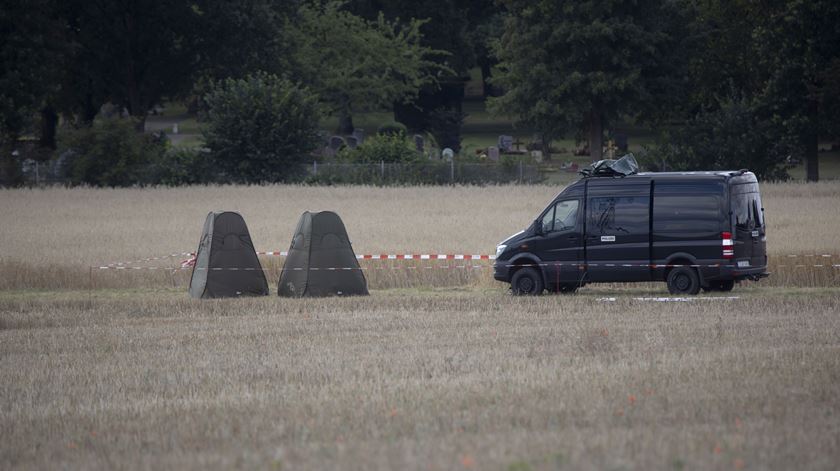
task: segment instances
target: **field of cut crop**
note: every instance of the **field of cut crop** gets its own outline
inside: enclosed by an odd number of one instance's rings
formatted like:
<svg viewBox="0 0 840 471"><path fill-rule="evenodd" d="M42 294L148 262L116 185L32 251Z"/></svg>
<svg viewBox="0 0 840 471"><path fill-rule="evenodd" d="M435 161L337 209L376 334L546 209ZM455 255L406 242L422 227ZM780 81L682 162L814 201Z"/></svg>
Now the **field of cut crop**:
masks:
<svg viewBox="0 0 840 471"><path fill-rule="evenodd" d="M515 298L483 268L452 268L458 261L371 261L363 264L372 291L370 297L290 300L277 297L200 301L187 298L188 270L90 270L100 266L194 251L208 210L226 209L242 212L258 250L286 250L297 219L304 210L334 210L342 216L357 253L492 253L496 242L525 227L561 188L548 186L376 188L276 186L106 190L84 189L0 190L0 469L60 468L125 469L468 469L485 470L595 469L834 469L840 457L840 267L840 187L840 183L761 185L767 218L771 277L759 283L744 283L726 296L701 295L689 302L656 302L667 295L664 283L588 286L575 295ZM177 267L185 255L130 264L143 267ZM281 257L262 257L273 286Z"/></svg>

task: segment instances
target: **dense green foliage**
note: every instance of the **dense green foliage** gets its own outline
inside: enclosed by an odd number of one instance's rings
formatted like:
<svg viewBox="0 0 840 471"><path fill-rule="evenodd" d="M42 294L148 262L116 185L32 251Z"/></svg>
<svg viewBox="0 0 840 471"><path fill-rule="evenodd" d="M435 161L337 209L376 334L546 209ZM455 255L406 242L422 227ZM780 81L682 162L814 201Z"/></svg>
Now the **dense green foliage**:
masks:
<svg viewBox="0 0 840 471"><path fill-rule="evenodd" d="M788 158L807 161L807 179L819 179L818 143L840 139L840 2L832 0L287 0L115 0L101 3L81 0L7 0L0 9L0 179L7 183L20 173L22 159L57 155L55 137L59 123L77 147L91 150L79 158L78 181L98 185L139 184L155 181L172 184L206 181L275 181L289 179L294 162L305 161L316 143L317 106L339 120L339 134L350 134L357 112L392 110L401 130L433 135L440 147L460 148L466 79L475 67L493 86L484 88L496 113L516 117L523 132L540 134L546 158L553 138L574 137L599 159L605 135L615 135L620 124L641 125L662 133L655 155L675 168L751 167L767 178L784 178ZM123 134L103 124L108 116L130 115L136 132L142 132L147 114L159 104L179 100L211 119L206 130L210 154L133 151L109 175L101 164L109 159L96 149L116 145L112 139ZM131 159L148 158L146 171L140 173ZM198 107L205 94L215 110ZM144 148L138 135L126 147ZM210 162L223 173L208 171Z"/></svg>
<svg viewBox="0 0 840 471"><path fill-rule="evenodd" d="M404 163L416 161L424 157L415 148L413 143L410 142L403 133L397 133L395 134L380 134L367 139L361 144L354 149L346 148L339 153L341 160L354 163Z"/></svg>
<svg viewBox="0 0 840 471"><path fill-rule="evenodd" d="M506 90L505 95L491 101L498 112L514 115L541 132L545 141L571 133L588 133L593 159L600 159L604 127L611 121L623 116L637 116L640 112L663 106L676 78L667 72L679 63L678 47L684 34L681 27L683 17L677 3L659 0L624 1L620 0L602 0L582 2L574 0L555 1L505 0L508 11L503 38L497 43L496 53L501 60L500 72L495 81Z"/></svg>
<svg viewBox="0 0 840 471"><path fill-rule="evenodd" d="M60 152L71 152L73 156L71 162L70 175L73 183L97 186L127 186L149 182L147 171L149 163L159 161L165 149L163 143L157 141L150 135L138 134L135 130L136 124L133 119L114 118L108 119L96 119L92 126L67 131L60 136Z"/></svg>
<svg viewBox="0 0 840 471"><path fill-rule="evenodd" d="M316 148L318 122L320 115L317 97L305 88L273 75L261 73L249 76L243 79L229 79L216 83L204 98L206 110L204 136L213 163L225 176L227 180L239 182L274 182L287 180L294 177L300 163L308 159L310 152Z"/></svg>
<svg viewBox="0 0 840 471"><path fill-rule="evenodd" d="M432 59L436 51L420 44L420 21L411 20L402 27L385 19L381 14L372 22L342 10L339 2L329 2L324 7L304 6L300 11L296 39L299 49L296 57L302 68L302 75L333 113L339 114L343 120L341 132L349 133L353 131L352 114L359 111L386 109L396 102L404 102L416 96L421 87L435 83L435 72L441 69Z"/></svg>
<svg viewBox="0 0 840 471"><path fill-rule="evenodd" d="M723 101L719 109L699 113L668 136L667 143L654 150L648 158L656 170L740 169L746 168L754 172L761 180L782 180L787 179L788 159L792 154L793 146L789 140L779 138L780 130L772 121L761 117L751 103L742 99Z"/></svg>

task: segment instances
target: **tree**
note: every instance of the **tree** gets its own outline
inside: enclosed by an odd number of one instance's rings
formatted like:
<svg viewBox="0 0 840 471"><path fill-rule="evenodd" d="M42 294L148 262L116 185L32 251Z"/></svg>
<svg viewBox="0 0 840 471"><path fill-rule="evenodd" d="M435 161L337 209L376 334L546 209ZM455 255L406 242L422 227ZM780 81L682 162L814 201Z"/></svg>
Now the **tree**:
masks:
<svg viewBox="0 0 840 471"><path fill-rule="evenodd" d="M230 181L251 183L285 181L295 176L296 165L305 161L311 151L315 149L318 137L317 132L320 114L317 97L306 89L289 81L270 74L260 73L240 79L228 79L215 83L204 99L206 125L202 132L212 160L218 169L224 172Z"/></svg>
<svg viewBox="0 0 840 471"><path fill-rule="evenodd" d="M571 0L502 0L508 11L504 33L496 48L500 63L500 72L495 81L507 91L502 97L491 99L491 108L498 112L518 116L519 120L534 127L543 134L544 142L576 130L588 134L592 159L602 158L603 132L610 121L622 116L635 116L658 113L657 105L671 101L678 83L683 19L687 13L677 2L666 0L597 0L582 2Z"/></svg>
<svg viewBox="0 0 840 471"><path fill-rule="evenodd" d="M136 133L134 119L117 117L107 118L95 119L91 126L68 130L61 135L61 149L72 152L70 175L73 183L115 187L149 183L145 174L149 164L160 160L165 148L163 143L146 134Z"/></svg>
<svg viewBox="0 0 840 471"><path fill-rule="evenodd" d="M203 0L200 7L200 19L201 31L198 38L201 57L198 67L200 76L215 80L230 78L241 78L260 71L281 75L297 69L293 63L295 43L287 26L295 22L289 20L295 16L301 2L297 0L278 2L270 0Z"/></svg>
<svg viewBox="0 0 840 471"><path fill-rule="evenodd" d="M58 88L56 68L61 68L63 49L60 36L64 27L61 20L57 18L51 0L35 0L31 1L13 0L0 7L0 136L9 143L14 142L27 127L31 125L33 116L44 107L47 97Z"/></svg>
<svg viewBox="0 0 840 471"><path fill-rule="evenodd" d="M840 68L840 24L837 20L840 15L840 3L830 0L777 0L762 2L762 20L754 30L758 55L767 74L767 80L758 98L763 102L768 115L796 140L806 159L806 173L808 181L817 181L819 177L818 146L820 136L836 132L840 126L840 98L837 84Z"/></svg>
<svg viewBox="0 0 840 471"><path fill-rule="evenodd" d="M714 108L700 112L667 135L667 142L654 149L653 156L656 165L664 164L656 170L664 170L666 166L676 170L694 171L703 170L735 170L747 167L763 180L786 180L788 176L789 159L795 143L782 137L784 133L776 123L761 114L756 103L749 98L729 97L718 102Z"/></svg>
<svg viewBox="0 0 840 471"><path fill-rule="evenodd" d="M67 90L69 106L81 112L84 121L90 121L104 102L109 101L128 110L141 131L148 111L165 97L179 96L188 89L200 57L198 40L202 11L199 3L187 0L115 0L103 1L70 0L60 3L70 28L69 40L73 41L75 51L73 66L68 72Z"/></svg>
<svg viewBox="0 0 840 471"><path fill-rule="evenodd" d="M439 52L421 45L420 21L412 20L402 27L387 21L381 13L375 21L366 20L341 9L341 3L329 2L322 7L307 6L301 7L296 41L298 45L297 60L302 66L304 80L315 90L332 113L339 113L341 120L340 131L344 133L353 132L352 117L354 112L388 108L395 102L406 102L415 97L423 86L436 83L436 73L442 69L431 58Z"/></svg>

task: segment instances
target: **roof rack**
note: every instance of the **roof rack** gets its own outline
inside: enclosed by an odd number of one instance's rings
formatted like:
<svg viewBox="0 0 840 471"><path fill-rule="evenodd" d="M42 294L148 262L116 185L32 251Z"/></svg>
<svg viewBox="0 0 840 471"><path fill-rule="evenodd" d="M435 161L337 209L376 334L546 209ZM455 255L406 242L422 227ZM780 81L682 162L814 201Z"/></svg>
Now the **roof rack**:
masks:
<svg viewBox="0 0 840 471"><path fill-rule="evenodd" d="M609 159L600 160L585 168L579 172L584 178L597 177L623 177L635 174L639 172L639 166L633 154L629 153L617 160Z"/></svg>

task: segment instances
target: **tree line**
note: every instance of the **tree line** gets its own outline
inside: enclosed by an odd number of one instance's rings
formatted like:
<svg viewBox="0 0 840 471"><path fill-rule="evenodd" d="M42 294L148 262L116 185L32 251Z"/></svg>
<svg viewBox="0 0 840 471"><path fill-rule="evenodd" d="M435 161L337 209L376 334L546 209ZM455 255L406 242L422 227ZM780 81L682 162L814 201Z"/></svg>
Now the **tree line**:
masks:
<svg viewBox="0 0 840 471"><path fill-rule="evenodd" d="M548 153L552 139L572 137L587 143L592 159L600 159L604 141L620 122L632 121L662 132L657 145L649 149L648 163L664 168L685 169L750 167L766 178L784 178L793 160L805 160L808 180L819 179L819 145L840 135L840 3L829 0L353 0L344 2L309 0L8 0L0 9L0 147L7 165L21 135L35 135L42 149L57 149L57 125L80 131L70 136L77 146L112 147L96 137L111 125L96 124L104 103L126 111L134 128L141 131L148 113L164 101L182 101L195 111L229 121L211 131L210 151L234 173L251 167L244 179L255 178L282 158L312 150L318 116L338 116L341 133L352 133L354 113L388 109L411 131L431 131L442 145L458 149L465 81L474 67L480 69L491 109L539 133ZM288 128L262 128L273 113L282 113ZM146 141L133 158L139 162L154 145ZM260 135L263 129L295 139L272 140ZM109 132L123 140L136 139L115 128ZM268 154L258 143L284 150ZM241 136L222 135L241 127ZM245 158L234 148L249 147ZM87 162L92 172L103 162ZM93 184L124 184L105 180Z"/></svg>

